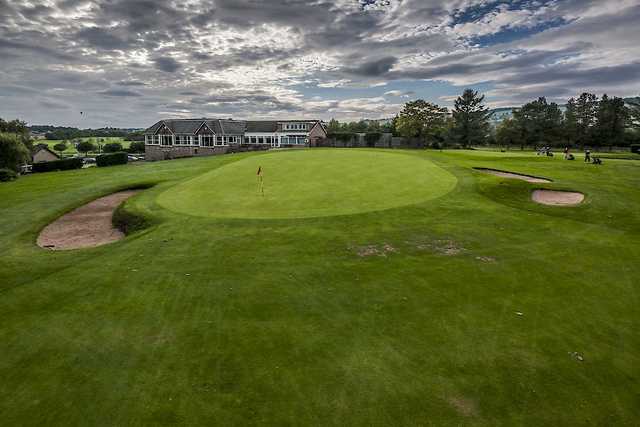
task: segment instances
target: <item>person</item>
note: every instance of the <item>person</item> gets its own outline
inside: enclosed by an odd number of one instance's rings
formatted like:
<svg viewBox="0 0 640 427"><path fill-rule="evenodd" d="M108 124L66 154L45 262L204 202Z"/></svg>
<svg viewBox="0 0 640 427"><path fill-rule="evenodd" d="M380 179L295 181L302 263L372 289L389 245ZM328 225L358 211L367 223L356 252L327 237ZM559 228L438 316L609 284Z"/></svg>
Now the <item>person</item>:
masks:
<svg viewBox="0 0 640 427"><path fill-rule="evenodd" d="M564 148L564 158L566 161L569 157L569 148L568 146Z"/></svg>
<svg viewBox="0 0 640 427"><path fill-rule="evenodd" d="M585 152L585 158L584 162L591 162L591 154L589 149L586 149Z"/></svg>

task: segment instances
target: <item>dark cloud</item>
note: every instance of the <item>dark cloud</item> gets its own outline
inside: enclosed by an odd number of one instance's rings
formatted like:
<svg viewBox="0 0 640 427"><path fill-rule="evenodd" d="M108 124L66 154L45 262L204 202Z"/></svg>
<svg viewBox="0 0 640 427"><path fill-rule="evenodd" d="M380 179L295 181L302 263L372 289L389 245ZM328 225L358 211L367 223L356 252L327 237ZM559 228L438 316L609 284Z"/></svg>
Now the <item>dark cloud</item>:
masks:
<svg viewBox="0 0 640 427"><path fill-rule="evenodd" d="M133 91L121 89L111 89L99 92L99 94L106 96L115 97L137 97L142 96L141 94Z"/></svg>
<svg viewBox="0 0 640 427"><path fill-rule="evenodd" d="M352 74L369 77L377 77L382 76L388 73L394 65L398 62L398 58L390 56L386 57L364 63L354 68L346 68L345 71Z"/></svg>
<svg viewBox="0 0 640 427"><path fill-rule="evenodd" d="M173 73L177 71L181 68L181 64L174 59L170 57L160 57L153 60L156 68L164 72Z"/></svg>
<svg viewBox="0 0 640 427"><path fill-rule="evenodd" d="M117 83L118 85L123 86L145 86L147 85L143 82L132 80L130 81L121 81Z"/></svg>
<svg viewBox="0 0 640 427"><path fill-rule="evenodd" d="M116 35L114 30L109 31L96 27L89 27L81 30L77 32L76 37L94 47L110 50L113 49L126 49L130 44Z"/></svg>

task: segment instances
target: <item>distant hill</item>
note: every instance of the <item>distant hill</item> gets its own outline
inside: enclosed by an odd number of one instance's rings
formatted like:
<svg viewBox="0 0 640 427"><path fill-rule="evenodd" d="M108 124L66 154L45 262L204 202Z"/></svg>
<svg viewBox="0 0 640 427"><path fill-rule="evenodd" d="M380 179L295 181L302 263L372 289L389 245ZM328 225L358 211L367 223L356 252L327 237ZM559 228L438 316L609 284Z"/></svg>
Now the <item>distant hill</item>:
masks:
<svg viewBox="0 0 640 427"><path fill-rule="evenodd" d="M131 128L110 128L112 127L93 129L80 129L72 127L67 127L47 125L32 125L29 128L32 135L43 135L46 139L53 140L59 140L89 137L125 137L131 134L142 130L143 129Z"/></svg>

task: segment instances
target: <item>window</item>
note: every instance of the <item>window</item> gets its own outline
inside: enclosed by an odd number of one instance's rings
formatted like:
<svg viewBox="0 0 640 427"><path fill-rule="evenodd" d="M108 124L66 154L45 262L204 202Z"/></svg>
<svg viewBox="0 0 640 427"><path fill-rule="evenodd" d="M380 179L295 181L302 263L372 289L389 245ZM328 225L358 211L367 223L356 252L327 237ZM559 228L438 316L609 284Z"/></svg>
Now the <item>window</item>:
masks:
<svg viewBox="0 0 640 427"><path fill-rule="evenodd" d="M166 146L170 146L173 145L173 136L171 135L159 135L159 141L160 145Z"/></svg>
<svg viewBox="0 0 640 427"><path fill-rule="evenodd" d="M257 138L254 136L251 137L251 142L252 144L256 144L257 142Z"/></svg>
<svg viewBox="0 0 640 427"><path fill-rule="evenodd" d="M272 137L268 136L270 137L266 137L266 142L267 144L271 144L272 142Z"/></svg>
<svg viewBox="0 0 640 427"><path fill-rule="evenodd" d="M191 145L192 140L192 136L184 135L179 135L177 136L176 137L176 145Z"/></svg>
<svg viewBox="0 0 640 427"><path fill-rule="evenodd" d="M203 147L210 147L214 145L214 135L210 134L205 134L201 135L201 143Z"/></svg>

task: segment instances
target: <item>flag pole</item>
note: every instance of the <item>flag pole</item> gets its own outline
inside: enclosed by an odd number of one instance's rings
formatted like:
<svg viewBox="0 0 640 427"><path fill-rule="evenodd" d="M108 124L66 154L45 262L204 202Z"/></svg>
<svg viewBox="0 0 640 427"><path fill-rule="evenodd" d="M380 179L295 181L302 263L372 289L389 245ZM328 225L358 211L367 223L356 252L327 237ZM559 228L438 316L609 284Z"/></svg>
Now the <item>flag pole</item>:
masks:
<svg viewBox="0 0 640 427"><path fill-rule="evenodd" d="M259 166L257 173L259 189L259 191L264 198L264 184L262 170L261 166Z"/></svg>

